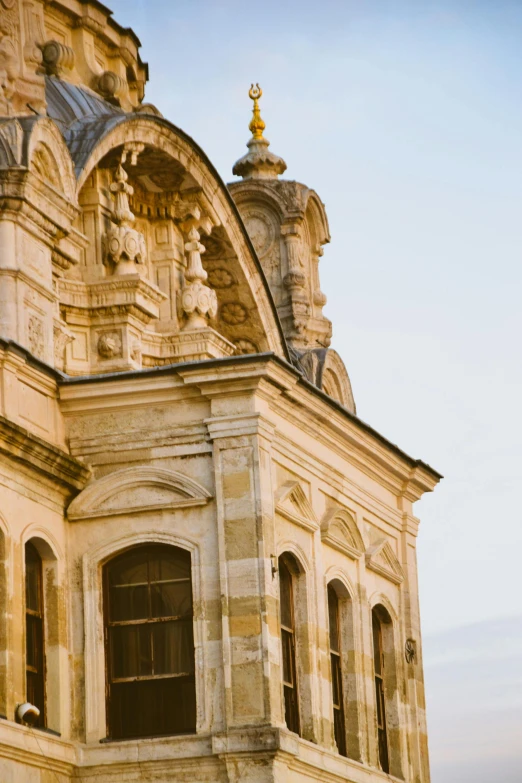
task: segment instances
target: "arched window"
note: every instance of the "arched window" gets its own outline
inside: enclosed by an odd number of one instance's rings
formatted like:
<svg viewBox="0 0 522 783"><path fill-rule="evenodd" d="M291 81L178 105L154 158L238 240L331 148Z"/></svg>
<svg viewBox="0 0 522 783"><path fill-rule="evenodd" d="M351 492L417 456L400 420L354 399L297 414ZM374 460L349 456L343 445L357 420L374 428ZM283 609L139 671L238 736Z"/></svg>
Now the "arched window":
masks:
<svg viewBox="0 0 522 783"><path fill-rule="evenodd" d="M384 772L389 773L389 759L387 729L386 712L385 679L385 662L383 642L383 631L378 609L376 606L372 611L373 648L374 656L374 670L376 702L379 760L381 768Z"/></svg>
<svg viewBox="0 0 522 783"><path fill-rule="evenodd" d="M104 568L108 705L108 736L117 739L194 732L196 728L196 703L194 669L193 617L190 552L166 545L142 545L126 551L109 562Z"/></svg>
<svg viewBox="0 0 522 783"><path fill-rule="evenodd" d="M279 562L280 610L280 622L282 649L283 679L285 719L288 728L293 732L300 733L299 707L299 699L297 683L296 654L295 604L294 585L294 577L289 559L284 556L280 556Z"/></svg>
<svg viewBox="0 0 522 783"><path fill-rule="evenodd" d="M42 727L46 726L45 703L45 662L44 639L44 614L42 580L42 560L36 548L30 541L25 544L25 601L26 623L26 700L40 709L40 715L36 725Z"/></svg>
<svg viewBox="0 0 522 783"><path fill-rule="evenodd" d="M347 756L346 745L345 711L344 706L342 660L342 646L339 601L336 591L332 585L328 585L329 640L331 669L333 707L334 715L334 737L339 752L342 756Z"/></svg>

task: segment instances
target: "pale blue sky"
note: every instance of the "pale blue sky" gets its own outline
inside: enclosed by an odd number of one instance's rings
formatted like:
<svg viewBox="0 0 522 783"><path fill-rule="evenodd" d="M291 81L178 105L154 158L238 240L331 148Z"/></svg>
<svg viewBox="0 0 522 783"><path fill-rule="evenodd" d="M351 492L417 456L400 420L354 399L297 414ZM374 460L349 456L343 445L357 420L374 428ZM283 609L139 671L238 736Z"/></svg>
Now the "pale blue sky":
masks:
<svg viewBox="0 0 522 783"><path fill-rule="evenodd" d="M415 457L423 458L446 476L441 485L415 507L422 520L418 546L420 584L433 752L434 783L449 783L445 737L444 710L433 652L443 640L472 638L477 652L468 667L480 690L484 666L497 670L487 642L495 634L509 646L512 633L522 643L520 478L522 474L522 365L521 360L522 232L522 2L504 0L382 0L264 1L261 5L233 0L108 0L121 24L132 26L141 39L151 78L146 98L201 144L225 180L230 182L233 162L245 152L250 111L247 89L253 80L263 87L262 109L272 150L286 158L286 176L316 189L327 208L332 238L321 262L322 288L329 298L325 311L334 323L334 345L347 363L360 416ZM482 713L484 736L505 735L494 709ZM454 781L491 781L470 764L472 752ZM457 676L447 697L467 701L466 683ZM522 734L520 698L509 725ZM517 771L506 755L513 781L522 779L519 750ZM520 696L521 678L514 670L513 687ZM461 730L473 739L467 720Z"/></svg>

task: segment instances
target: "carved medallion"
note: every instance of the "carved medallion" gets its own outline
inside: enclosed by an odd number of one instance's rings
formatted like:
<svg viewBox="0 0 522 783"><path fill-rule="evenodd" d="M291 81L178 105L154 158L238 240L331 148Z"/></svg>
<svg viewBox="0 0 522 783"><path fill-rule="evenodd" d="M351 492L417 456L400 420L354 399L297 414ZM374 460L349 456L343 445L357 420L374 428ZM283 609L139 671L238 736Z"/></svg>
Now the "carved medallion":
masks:
<svg viewBox="0 0 522 783"><path fill-rule="evenodd" d="M229 288L236 282L229 271L221 267L212 269L208 271L208 282L211 287L215 289Z"/></svg>
<svg viewBox="0 0 522 783"><path fill-rule="evenodd" d="M224 322L230 325L235 325L244 323L248 317L248 311L240 302L233 302L224 304L221 309L221 317Z"/></svg>
<svg viewBox="0 0 522 783"><path fill-rule="evenodd" d="M265 216L260 213L250 213L245 216L244 220L247 230L258 256L264 256L270 249L274 240L275 232L272 224Z"/></svg>
<svg viewBox="0 0 522 783"><path fill-rule="evenodd" d="M122 354L122 343L120 331L103 332L99 337L97 347L98 353L102 359L107 360L113 358L120 357Z"/></svg>
<svg viewBox="0 0 522 783"><path fill-rule="evenodd" d="M236 341L236 349L235 353L238 355L246 355L255 354L259 352L258 348L252 341L245 339L241 339Z"/></svg>

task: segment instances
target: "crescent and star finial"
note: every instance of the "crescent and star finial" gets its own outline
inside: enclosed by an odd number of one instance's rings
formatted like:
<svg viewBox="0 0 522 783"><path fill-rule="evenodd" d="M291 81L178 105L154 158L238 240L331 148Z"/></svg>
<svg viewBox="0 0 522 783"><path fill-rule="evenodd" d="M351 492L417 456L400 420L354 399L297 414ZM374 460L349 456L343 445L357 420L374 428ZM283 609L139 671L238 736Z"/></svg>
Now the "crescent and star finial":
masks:
<svg viewBox="0 0 522 783"><path fill-rule="evenodd" d="M253 139L259 140L263 139L263 132L266 126L261 117L258 101L261 97L263 93L258 83L256 85L252 84L248 94L251 99L254 103L253 108L253 116L248 128L251 131Z"/></svg>

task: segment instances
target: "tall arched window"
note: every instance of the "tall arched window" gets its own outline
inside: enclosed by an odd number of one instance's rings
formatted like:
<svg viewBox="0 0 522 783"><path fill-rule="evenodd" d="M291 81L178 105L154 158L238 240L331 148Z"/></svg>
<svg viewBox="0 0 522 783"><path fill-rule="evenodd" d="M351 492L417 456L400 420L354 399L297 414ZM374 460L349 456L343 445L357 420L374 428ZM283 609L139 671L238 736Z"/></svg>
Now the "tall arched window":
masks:
<svg viewBox="0 0 522 783"><path fill-rule="evenodd" d="M334 715L334 735L339 754L347 756L346 745L345 711L344 706L343 684L341 627L339 605L339 600L333 585L328 585L329 638L331 670L333 707Z"/></svg>
<svg viewBox="0 0 522 783"><path fill-rule="evenodd" d="M299 707L299 701L297 683L296 654L295 606L294 583L294 578L288 558L281 556L279 562L280 610L280 622L282 649L283 679L285 718L287 726L293 732L300 733Z"/></svg>
<svg viewBox="0 0 522 783"><path fill-rule="evenodd" d="M193 617L190 552L166 545L142 545L126 551L109 562L104 568L105 590L106 645L108 699L108 736L117 739L193 732L196 728L196 703L194 669Z"/></svg>
<svg viewBox="0 0 522 783"><path fill-rule="evenodd" d="M44 614L42 580L42 560L34 544L27 542L25 546L25 601L26 623L26 700L40 709L40 715L36 725L42 727L46 726L45 703L45 664L44 641Z"/></svg>
<svg viewBox="0 0 522 783"><path fill-rule="evenodd" d="M384 681L385 675L385 663L383 643L383 635L381 621L378 612L378 608L372 609L372 620L374 663L374 670L376 701L379 758L380 766L384 772L389 773L389 759L387 729L386 714L386 708L385 685Z"/></svg>

